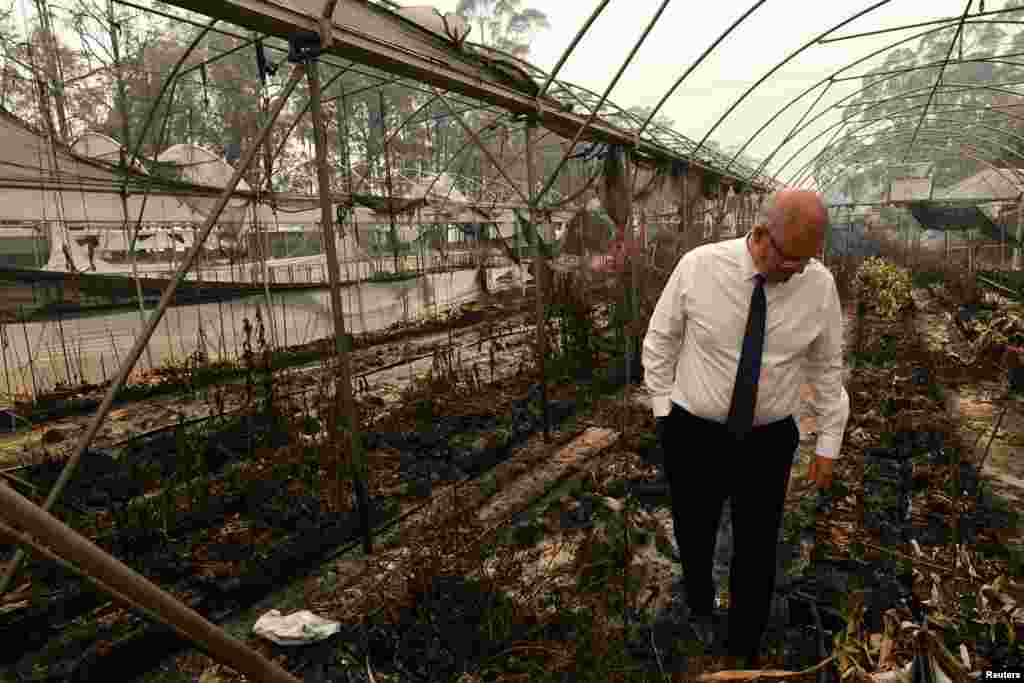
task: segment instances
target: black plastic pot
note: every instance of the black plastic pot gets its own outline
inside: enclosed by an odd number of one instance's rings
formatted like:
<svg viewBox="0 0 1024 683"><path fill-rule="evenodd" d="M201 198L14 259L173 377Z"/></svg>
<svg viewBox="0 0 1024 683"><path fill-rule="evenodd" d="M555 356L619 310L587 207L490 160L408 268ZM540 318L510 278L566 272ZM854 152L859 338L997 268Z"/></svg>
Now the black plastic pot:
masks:
<svg viewBox="0 0 1024 683"><path fill-rule="evenodd" d="M1008 378L1009 390L1015 393L1024 392L1024 366L1017 367L1011 368L1008 371Z"/></svg>

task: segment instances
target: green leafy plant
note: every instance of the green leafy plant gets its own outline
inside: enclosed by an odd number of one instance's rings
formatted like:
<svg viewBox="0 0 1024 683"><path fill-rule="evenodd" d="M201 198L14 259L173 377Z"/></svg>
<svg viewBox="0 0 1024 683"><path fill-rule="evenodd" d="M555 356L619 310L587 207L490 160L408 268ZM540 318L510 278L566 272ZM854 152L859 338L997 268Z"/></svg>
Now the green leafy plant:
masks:
<svg viewBox="0 0 1024 683"><path fill-rule="evenodd" d="M909 271L881 258L871 257L864 260L858 269L854 278L854 289L862 303L866 304L882 317L891 320L911 309L914 303L911 294L913 285Z"/></svg>

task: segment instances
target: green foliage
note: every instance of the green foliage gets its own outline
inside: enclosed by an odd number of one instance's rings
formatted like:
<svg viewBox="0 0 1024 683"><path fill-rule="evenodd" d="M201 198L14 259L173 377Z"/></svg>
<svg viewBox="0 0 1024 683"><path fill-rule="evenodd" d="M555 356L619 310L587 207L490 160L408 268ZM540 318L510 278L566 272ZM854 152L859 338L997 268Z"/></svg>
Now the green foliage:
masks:
<svg viewBox="0 0 1024 683"><path fill-rule="evenodd" d="M520 546L532 546L538 543L544 537L544 527L535 521L524 525L518 525L512 529L512 544Z"/></svg>
<svg viewBox="0 0 1024 683"><path fill-rule="evenodd" d="M480 491L484 498L489 498L496 494L499 486L493 476L490 476L481 482L480 487Z"/></svg>
<svg viewBox="0 0 1024 683"><path fill-rule="evenodd" d="M893 320L913 306L911 278L907 270L878 257L869 257L859 266L854 279L854 288L861 302L865 303L883 318Z"/></svg>

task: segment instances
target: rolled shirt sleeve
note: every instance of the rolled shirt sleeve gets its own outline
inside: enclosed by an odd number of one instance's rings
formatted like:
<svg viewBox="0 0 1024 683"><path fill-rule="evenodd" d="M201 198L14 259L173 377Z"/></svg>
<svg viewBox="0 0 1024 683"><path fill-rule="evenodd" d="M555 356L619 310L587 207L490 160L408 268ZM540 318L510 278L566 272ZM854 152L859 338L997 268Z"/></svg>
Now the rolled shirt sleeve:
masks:
<svg viewBox="0 0 1024 683"><path fill-rule="evenodd" d="M680 259L664 288L651 317L643 344L642 354L645 382L651 396L653 413L655 418L669 415L671 408L671 395L674 387L676 370L684 338L686 321L685 298L694 252L689 252Z"/></svg>
<svg viewBox="0 0 1024 683"><path fill-rule="evenodd" d="M841 306L835 284L832 279L823 308L823 331L814 341L809 349L806 366L806 379L812 394L808 405L817 418L818 430L816 454L823 457L833 459L839 458L845 429L849 415L849 398L843 383L843 318Z"/></svg>

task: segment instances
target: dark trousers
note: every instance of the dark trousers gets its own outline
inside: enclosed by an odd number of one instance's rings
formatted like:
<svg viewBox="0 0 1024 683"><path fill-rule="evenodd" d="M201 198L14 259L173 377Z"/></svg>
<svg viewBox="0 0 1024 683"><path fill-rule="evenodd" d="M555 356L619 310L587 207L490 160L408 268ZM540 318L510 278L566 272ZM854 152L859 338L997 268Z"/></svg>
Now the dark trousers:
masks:
<svg viewBox="0 0 1024 683"><path fill-rule="evenodd" d="M674 403L662 435L666 471L671 491L675 532L681 556L688 607L693 615L710 616L714 602L712 570L717 533L725 500L730 499L733 545L729 582L729 621L728 655L756 657L770 611L776 576L776 550L786 492L795 451L799 443L799 429L792 417L753 429L743 441L737 441L723 424L699 418Z"/></svg>

